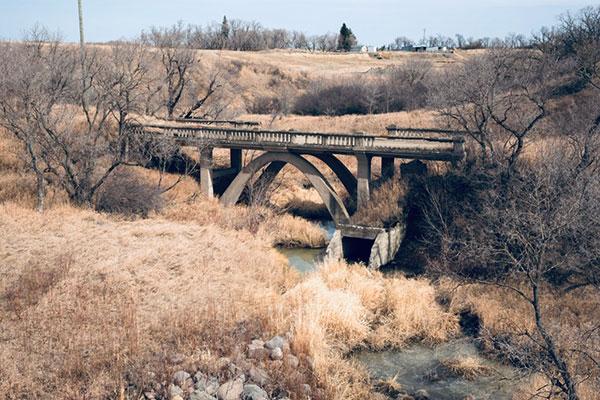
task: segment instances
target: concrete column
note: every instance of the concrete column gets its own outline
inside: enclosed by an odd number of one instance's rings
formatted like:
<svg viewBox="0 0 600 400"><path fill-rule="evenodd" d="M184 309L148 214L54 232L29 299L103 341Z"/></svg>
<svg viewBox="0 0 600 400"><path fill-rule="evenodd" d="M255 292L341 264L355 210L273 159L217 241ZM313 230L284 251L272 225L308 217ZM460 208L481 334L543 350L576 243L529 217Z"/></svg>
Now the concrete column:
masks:
<svg viewBox="0 0 600 400"><path fill-rule="evenodd" d="M199 149L200 157L200 182L201 190L203 194L210 198L214 197L213 182L213 147L204 147Z"/></svg>
<svg viewBox="0 0 600 400"><path fill-rule="evenodd" d="M240 149L230 149L230 167L235 169L236 173L240 172L242 168L242 150Z"/></svg>
<svg viewBox="0 0 600 400"><path fill-rule="evenodd" d="M371 166L371 156L363 153L358 153L356 156L358 161L357 182L357 209L363 208L370 199L370 188Z"/></svg>
<svg viewBox="0 0 600 400"><path fill-rule="evenodd" d="M381 164L381 171L382 177L386 178L385 179L393 177L395 172L394 162L395 160L394 158L386 157L382 157Z"/></svg>

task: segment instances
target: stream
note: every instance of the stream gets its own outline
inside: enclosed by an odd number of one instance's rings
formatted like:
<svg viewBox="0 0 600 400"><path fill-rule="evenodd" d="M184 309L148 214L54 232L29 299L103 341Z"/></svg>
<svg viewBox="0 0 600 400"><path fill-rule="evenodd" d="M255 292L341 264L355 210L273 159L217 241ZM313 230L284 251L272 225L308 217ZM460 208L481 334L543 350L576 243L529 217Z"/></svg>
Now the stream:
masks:
<svg viewBox="0 0 600 400"><path fill-rule="evenodd" d="M281 247L276 249L288 258L289 264L292 267L303 273L305 273L314 269L316 263L322 260L325 254L325 248L285 248ZM331 239L335 231L335 225L333 221L327 220L320 220L317 224L327 232L328 240Z"/></svg>
<svg viewBox="0 0 600 400"><path fill-rule="evenodd" d="M475 400L501 400L510 399L518 380L518 371L514 368L490 361L481 356L473 343L468 339L460 339L433 347L420 344L414 344L400 351L380 351L376 352L363 350L349 356L363 365L372 377L373 381L395 379L407 393L413 393L422 389L427 391L431 399L444 400L462 400L469 396ZM288 258L290 266L304 273L315 269L315 264L324 258L325 248L314 249L302 248L291 249L285 248L276 249ZM453 374L443 366L443 362L461 358L471 358L477 360L489 372L470 380ZM327 231L329 240L333 235L336 226L332 221L318 221L319 225Z"/></svg>
<svg viewBox="0 0 600 400"><path fill-rule="evenodd" d="M510 399L512 392L518 382L517 376L518 371L514 368L488 360L478 354L477 349L469 339L460 339L433 347L418 344L412 345L401 351L381 351L377 352L361 351L354 353L351 357L364 365L374 381L381 380L395 379L405 392L412 393L422 389L427 391L431 399L448 400L463 400L469 395L475 400L501 400ZM461 358L471 358L476 360L487 369L487 373L470 380L459 377L443 366L442 362L460 359Z"/></svg>

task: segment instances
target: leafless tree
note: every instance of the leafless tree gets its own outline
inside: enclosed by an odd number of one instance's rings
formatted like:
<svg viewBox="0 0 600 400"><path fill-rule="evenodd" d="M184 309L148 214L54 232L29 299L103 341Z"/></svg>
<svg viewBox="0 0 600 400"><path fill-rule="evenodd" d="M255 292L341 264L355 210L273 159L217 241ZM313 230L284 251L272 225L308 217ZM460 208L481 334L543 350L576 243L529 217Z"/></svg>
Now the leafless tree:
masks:
<svg viewBox="0 0 600 400"><path fill-rule="evenodd" d="M158 52L158 56L162 70L156 87L150 91L150 97L163 92L164 96L161 103L166 107L167 117L171 120L174 116L175 110L181 99L184 91L187 87L190 74L198 62L195 52L189 48L187 41L188 41L189 29L185 28L181 21L169 28L162 28L152 27L148 33L144 32L141 37L142 42L156 48Z"/></svg>
<svg viewBox="0 0 600 400"><path fill-rule="evenodd" d="M76 204L91 204L97 190L118 166L127 162L127 145L130 141L129 132L125 129L132 112L140 108L145 74L145 53L141 47L128 45L105 48L88 49L85 60L86 76L81 77L80 59L74 48L62 45L56 40L48 42L49 35L43 30L35 30L25 43L6 44L7 57L2 57L0 69L6 71L0 83L0 123L11 131L24 144L24 153L38 181L38 209L43 210L44 182L52 181L59 185Z"/></svg>
<svg viewBox="0 0 600 400"><path fill-rule="evenodd" d="M54 123L55 117L53 112L55 108L60 106L73 88L72 76L75 68L72 55L60 45L59 38L50 34L45 28L36 26L24 37L24 43L2 43L2 56L0 60L0 125L13 134L23 147L23 153L26 164L35 173L37 185L37 211L43 211L46 176L45 158L47 154L43 144L46 128Z"/></svg>
<svg viewBox="0 0 600 400"><path fill-rule="evenodd" d="M403 36L398 36L400 37L395 38L393 43L389 44L388 47L391 50L402 50L404 47L409 46L414 44L414 41L407 37Z"/></svg>
<svg viewBox="0 0 600 400"><path fill-rule="evenodd" d="M452 275L463 280L499 286L515 293L526 301L535 324L535 331L516 330L513 335L527 338L526 346L521 348L515 343L509 346L512 358L524 356L534 361L534 369L546 374L555 388L571 399L577 399L577 386L581 380L600 376L600 349L588 346L584 343L595 343L597 333L580 331L575 334L582 336L583 343L570 343L560 339L553 327L554 323L542 306L551 298L560 295L561 291L579 290L583 287L598 287L597 277L600 272L600 221L597 216L600 211L599 182L598 169L591 165L583 169L579 167L581 160L574 148L566 146L564 140L556 143L546 152L540 152L537 162L522 165L508 179L488 174L449 175L435 184L428 185L428 200L422 208L427 224L432 251L429 262L430 271ZM567 363L567 358L578 359L577 363ZM596 328L600 327L600 320L591 322Z"/></svg>
<svg viewBox="0 0 600 400"><path fill-rule="evenodd" d="M482 159L487 162L501 162L509 173L513 168L523 149L526 138L547 114L547 103L552 91L551 82L557 71L557 61L534 52L505 49L494 49L483 55L472 58L463 65L442 75L435 85L431 102L446 119L455 127L466 132L480 146Z"/></svg>

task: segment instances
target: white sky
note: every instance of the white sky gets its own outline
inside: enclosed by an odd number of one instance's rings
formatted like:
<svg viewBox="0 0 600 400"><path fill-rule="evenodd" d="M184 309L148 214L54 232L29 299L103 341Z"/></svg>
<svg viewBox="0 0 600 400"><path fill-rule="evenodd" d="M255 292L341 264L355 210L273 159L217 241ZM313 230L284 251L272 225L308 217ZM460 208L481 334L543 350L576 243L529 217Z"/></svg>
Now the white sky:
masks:
<svg viewBox="0 0 600 400"><path fill-rule="evenodd" d="M338 31L343 21L351 28L360 43L380 46L392 42L397 36L406 36L418 41L426 28L427 36L441 34L454 37L457 32L467 37L504 37L511 32L528 35L542 27L555 25L558 15L568 10L575 11L593 3L576 0L458 0L453 1L433 0L288 0L111 0L82 0L86 41L105 41L123 38L132 38L151 25L167 26L181 20L186 24L205 25L214 21L220 22L225 14L228 19L239 19L260 22L264 27L303 31L308 34L318 34ZM38 22L53 31L60 30L65 41L78 41L77 0L0 0L0 39L20 39L24 31Z"/></svg>

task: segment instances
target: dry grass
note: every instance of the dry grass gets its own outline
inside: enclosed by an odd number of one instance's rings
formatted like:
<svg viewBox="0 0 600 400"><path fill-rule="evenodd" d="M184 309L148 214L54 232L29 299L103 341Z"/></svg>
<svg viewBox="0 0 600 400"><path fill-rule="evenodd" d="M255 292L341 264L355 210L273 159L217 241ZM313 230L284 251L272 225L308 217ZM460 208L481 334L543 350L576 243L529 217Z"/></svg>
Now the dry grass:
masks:
<svg viewBox="0 0 600 400"><path fill-rule="evenodd" d="M400 348L409 341L424 341L430 343L445 341L459 332L456 317L442 310L435 300L435 290L427 280L409 280L403 277L387 278L377 271L369 270L360 265L349 265L344 262L331 262L323 265L284 295L285 307L293 337L293 349L313 356L317 380L328 390L331 399L372 399L365 371L344 358L345 354L356 348L367 348L380 349L384 347Z"/></svg>
<svg viewBox="0 0 600 400"><path fill-rule="evenodd" d="M23 168L22 161L18 156L20 147L16 141L5 130L0 128L0 171L17 171Z"/></svg>
<svg viewBox="0 0 600 400"><path fill-rule="evenodd" d="M386 127L394 124L398 126L418 128L438 128L444 125L435 112L427 110L415 110L384 114L368 115L347 115L334 117L324 116L300 116L294 115L278 117L271 125L272 116L259 115L243 115L239 119L248 120L255 120L261 122L264 129L290 130L314 132L349 133L361 131L371 134L387 135Z"/></svg>
<svg viewBox="0 0 600 400"><path fill-rule="evenodd" d="M209 351L212 357L202 358L208 367L217 358L235 351L235 344L274 327L270 319L270 308L281 301L281 293L295 282L295 276L268 245L244 232L229 231L213 226L199 226L193 223L175 222L158 217L146 220L121 221L91 212L67 207L57 208L42 215L12 204L2 204L0 208L0 230L4 233L0 245L0 312L3 323L0 344L0 392L20 396L61 398L118 396L126 386L125 377L142 387L148 378L145 372L161 373L171 355L181 353L194 360Z"/></svg>
<svg viewBox="0 0 600 400"><path fill-rule="evenodd" d="M273 240L276 245L287 247L303 247L316 248L325 247L328 242L327 234L324 230L304 219L285 214L278 217L275 222L276 225Z"/></svg>
<svg viewBox="0 0 600 400"><path fill-rule="evenodd" d="M404 220L404 210L403 206L405 197L407 193L407 186L406 182L395 179L390 179L376 189L372 191L370 199L366 206L356 212L351 218L351 223L358 225L362 225L380 227L389 227L394 225L398 222Z"/></svg>
<svg viewBox="0 0 600 400"><path fill-rule="evenodd" d="M441 363L446 368L453 374L471 382L481 376L488 376L495 372L494 368L484 364L481 360L473 357L464 357L462 358L447 360Z"/></svg>

